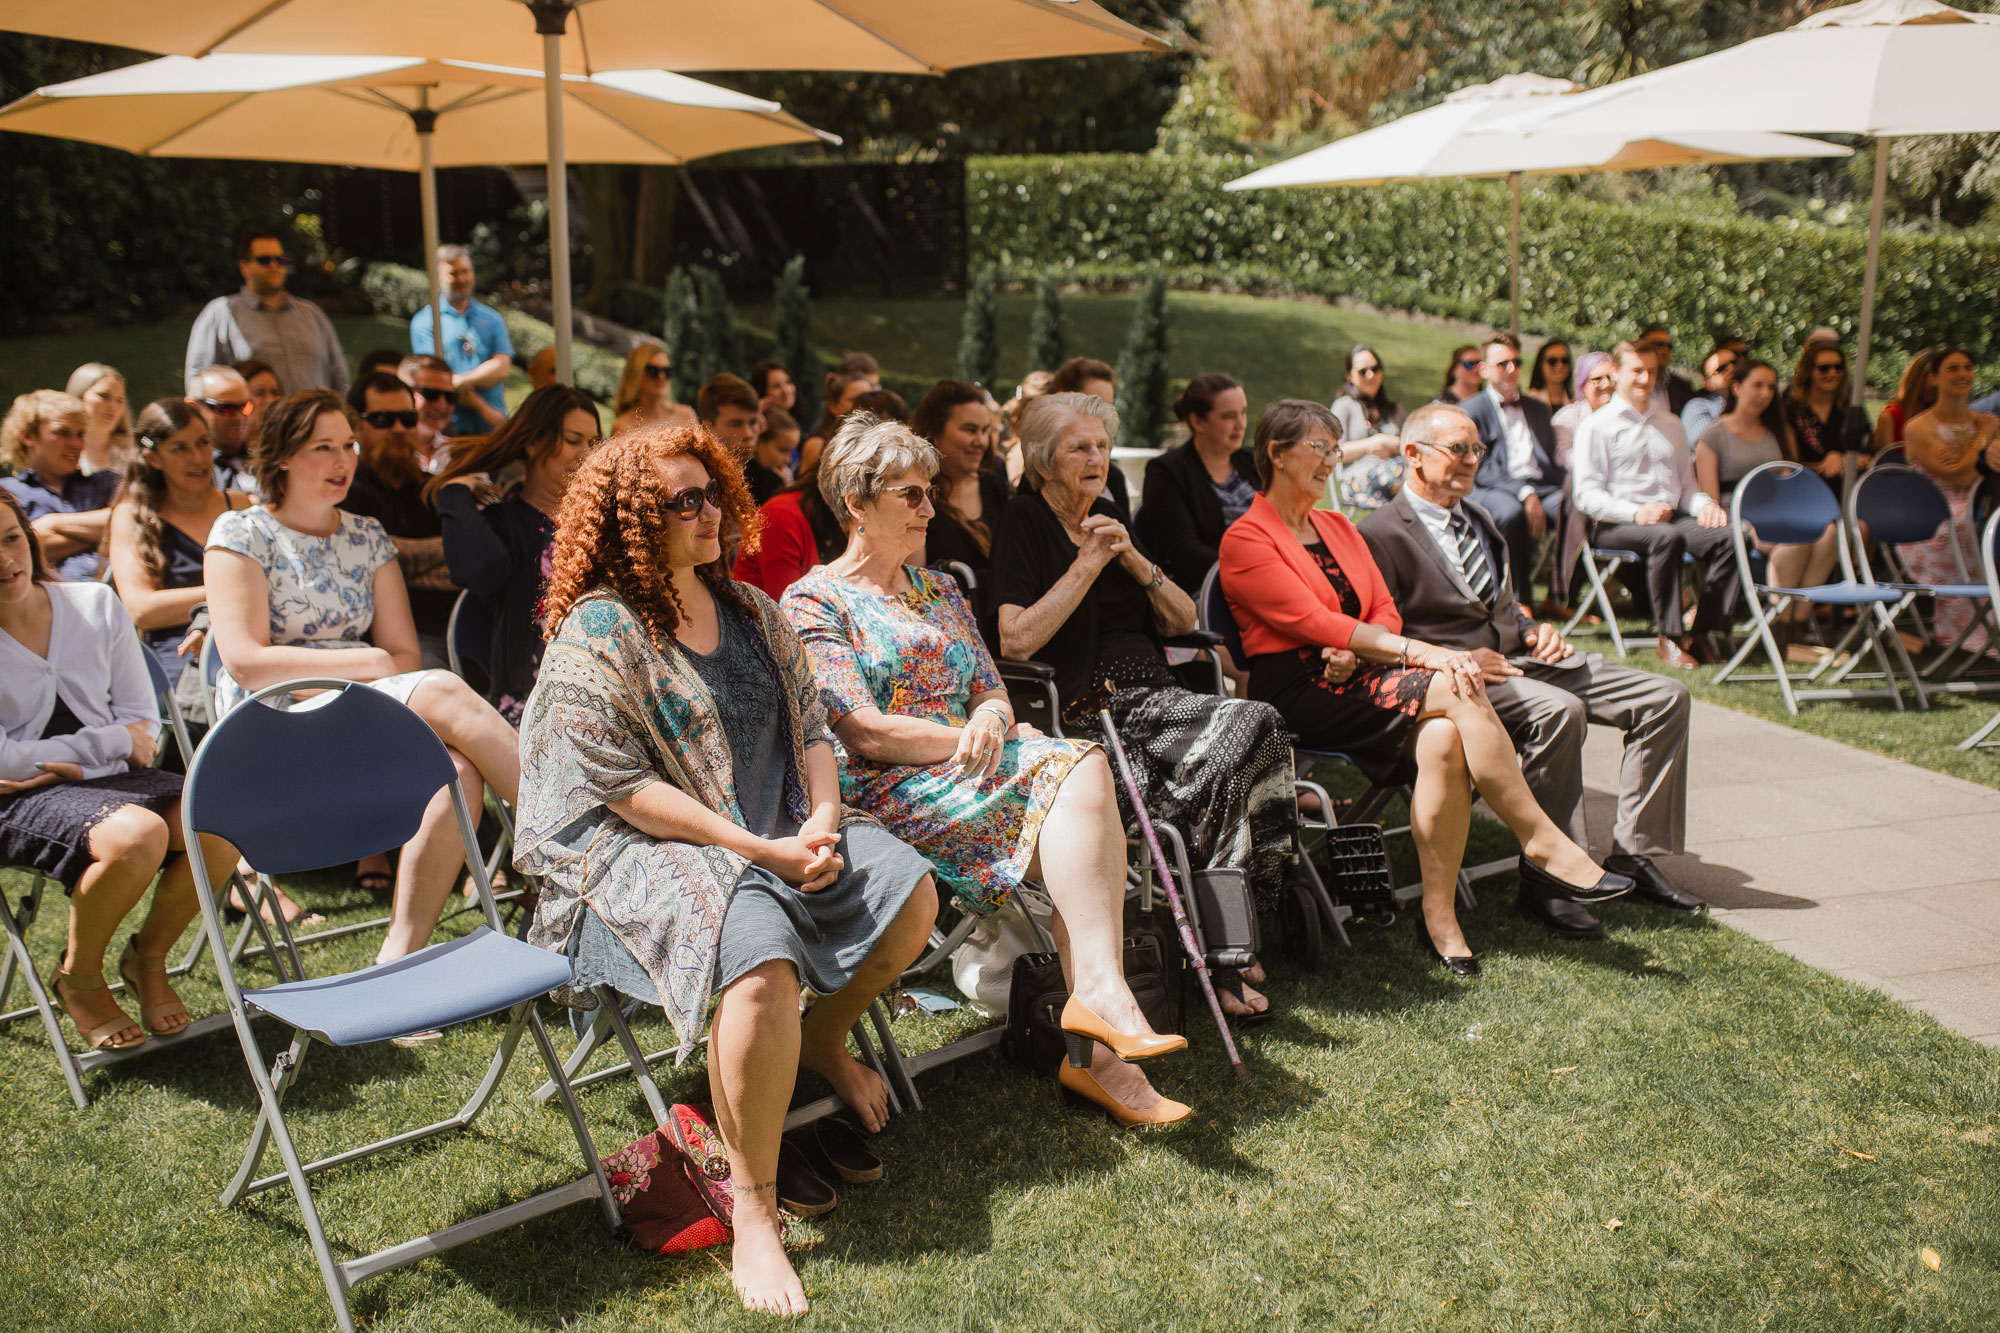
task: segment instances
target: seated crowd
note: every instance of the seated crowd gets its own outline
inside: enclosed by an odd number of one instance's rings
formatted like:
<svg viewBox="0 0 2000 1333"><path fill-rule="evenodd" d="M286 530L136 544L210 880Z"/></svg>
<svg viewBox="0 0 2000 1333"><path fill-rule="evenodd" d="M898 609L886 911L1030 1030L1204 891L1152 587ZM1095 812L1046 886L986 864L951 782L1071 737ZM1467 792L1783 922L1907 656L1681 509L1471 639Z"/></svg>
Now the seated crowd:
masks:
<svg viewBox="0 0 2000 1333"><path fill-rule="evenodd" d="M1679 681L1580 652L1556 627L1585 548L1629 549L1669 665L1718 659L1741 605L1726 508L1734 486L1759 463L1790 459L1830 477L1895 445L1967 516L2000 462L2000 420L1970 406L1974 362L1956 348L1919 357L1873 431L1848 404L1846 360L1832 338L1809 339L1788 382L1734 339L1717 339L1696 385L1675 375L1665 329L1596 353L1551 339L1531 359L1507 333L1455 351L1439 399L1408 412L1385 392L1382 357L1353 347L1331 404L1288 398L1257 407L1229 374L1196 375L1172 405L1186 438L1147 462L1137 506L1114 456L1116 373L1083 357L1028 381L1004 408L981 385L945 379L909 410L862 353L825 375L823 414L804 426L793 372L769 361L675 401L668 350L645 342L629 356L606 438L597 403L542 373L510 416L497 392L513 350L476 300L464 250L442 247L447 358L420 314L408 357L390 351L355 375L282 382L256 336L318 326L283 294L284 260L261 235L240 251L246 290L204 311L196 341L233 354L188 365L187 393L127 414L122 376L100 364L16 400L0 432L11 471L0 492L0 863L43 871L72 895L56 997L92 1047L125 1050L188 1024L164 960L197 909L178 816L181 777L156 762L160 712L143 653L210 726L254 694L302 677L361 682L408 705L443 739L467 789L515 810L514 867L537 885L530 940L571 960L573 995L602 985L665 1010L683 1059L707 1032L709 1089L736 1181L734 1278L751 1308L802 1311L805 1296L779 1239L781 1129L799 1068L823 1075L869 1132L887 1123L889 1088L846 1050L846 1032L922 951L941 912L990 917L1031 881L1045 892L1068 996L1061 1084L1126 1126L1167 1124L1194 1112L1157 1092L1138 1064L1187 1045L1153 1029L1123 975L1129 805L1106 754L1114 731L1153 820L1178 830L1196 871L1238 874L1268 919L1302 881L1298 770L1329 753L1406 799L1423 885L1419 940L1454 975L1481 972L1455 907L1475 791L1519 840L1517 910L1563 939L1603 935L1588 907L1627 894L1670 911L1700 910L1655 861L1684 847L1690 700ZM378 962L425 947L464 865L448 794L440 791L407 844L356 869L394 904ZM1597 855L1583 826L1582 746L1589 723L1616 727L1625 743L1614 825ZM1223 1010L1241 1022L1268 1015L1265 960L1214 970ZM1178 669L1218 615L1241 646L1219 690ZM1825 540L1760 548L1780 583L1824 581L1836 550ZM474 686L446 666L453 608L464 597L485 612ZM1022 721L1002 669L1051 682L1061 737ZM105 951L157 875L160 886L118 959L138 1020L104 986ZM1955 526L1902 557L1926 581L1956 581ZM1953 636L1971 614L1940 604L1935 632ZM307 690L266 702L311 709Z"/></svg>

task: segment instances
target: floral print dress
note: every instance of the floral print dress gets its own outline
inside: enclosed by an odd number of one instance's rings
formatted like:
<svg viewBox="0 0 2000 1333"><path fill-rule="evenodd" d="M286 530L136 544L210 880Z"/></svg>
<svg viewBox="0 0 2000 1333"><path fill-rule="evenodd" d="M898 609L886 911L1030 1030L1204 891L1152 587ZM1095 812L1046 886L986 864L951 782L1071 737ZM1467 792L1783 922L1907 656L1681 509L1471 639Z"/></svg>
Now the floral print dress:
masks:
<svg viewBox="0 0 2000 1333"><path fill-rule="evenodd" d="M865 706L963 728L970 696L1002 686L966 599L952 579L912 566L910 591L889 597L856 589L819 567L787 589L781 607L809 651L831 723ZM965 781L951 760L928 765L874 763L840 747L842 801L881 820L890 831L928 857L965 908L981 915L994 911L1027 874L1044 818L1065 778L1094 746L1080 742L1034 737L1007 741L996 770L977 782Z"/></svg>

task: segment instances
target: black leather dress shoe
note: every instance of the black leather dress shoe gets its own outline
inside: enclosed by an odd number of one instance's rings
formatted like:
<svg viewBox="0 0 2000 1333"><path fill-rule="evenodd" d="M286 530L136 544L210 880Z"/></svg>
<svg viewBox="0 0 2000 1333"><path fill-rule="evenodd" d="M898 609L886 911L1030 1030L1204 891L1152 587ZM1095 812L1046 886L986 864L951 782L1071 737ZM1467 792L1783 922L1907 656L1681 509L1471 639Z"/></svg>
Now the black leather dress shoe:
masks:
<svg viewBox="0 0 2000 1333"><path fill-rule="evenodd" d="M1523 916L1542 925L1557 939L1594 940L1603 938L1603 926L1580 905L1571 900L1545 897L1525 892L1516 897L1516 910Z"/></svg>
<svg viewBox="0 0 2000 1333"><path fill-rule="evenodd" d="M1421 938L1434 959L1454 975L1464 979L1480 976L1481 968L1476 956L1470 955L1453 957L1444 955L1438 950L1420 913L1417 919Z"/></svg>
<svg viewBox="0 0 2000 1333"><path fill-rule="evenodd" d="M1587 904L1601 903L1624 895L1634 889L1633 879L1607 869L1591 886L1577 886L1566 883L1535 864L1524 854L1518 858L1518 871L1521 890L1524 894L1564 898Z"/></svg>
<svg viewBox="0 0 2000 1333"><path fill-rule="evenodd" d="M1628 877L1634 882L1633 897L1674 911L1694 913L1704 910L1707 905L1704 901L1673 886L1660 869L1644 854L1616 854L1605 859L1606 869Z"/></svg>

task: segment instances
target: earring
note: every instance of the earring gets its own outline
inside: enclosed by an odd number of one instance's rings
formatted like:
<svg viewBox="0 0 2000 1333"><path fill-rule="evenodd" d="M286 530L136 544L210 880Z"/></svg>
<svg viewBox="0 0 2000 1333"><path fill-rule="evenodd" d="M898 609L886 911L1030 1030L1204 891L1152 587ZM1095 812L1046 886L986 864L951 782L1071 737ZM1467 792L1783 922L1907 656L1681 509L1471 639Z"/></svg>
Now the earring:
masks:
<svg viewBox="0 0 2000 1333"><path fill-rule="evenodd" d="M865 535L866 531L865 523L861 524L858 524L858 534Z"/></svg>

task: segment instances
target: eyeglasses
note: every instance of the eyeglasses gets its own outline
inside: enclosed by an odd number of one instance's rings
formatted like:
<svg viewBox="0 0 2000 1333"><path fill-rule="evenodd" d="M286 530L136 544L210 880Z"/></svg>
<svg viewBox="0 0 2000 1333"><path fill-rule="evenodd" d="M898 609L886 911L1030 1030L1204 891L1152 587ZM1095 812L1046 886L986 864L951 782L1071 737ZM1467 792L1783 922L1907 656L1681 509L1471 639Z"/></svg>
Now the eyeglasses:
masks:
<svg viewBox="0 0 2000 1333"><path fill-rule="evenodd" d="M643 368L647 376L653 379L663 381L670 380L672 373L672 366L658 366L649 364Z"/></svg>
<svg viewBox="0 0 2000 1333"><path fill-rule="evenodd" d="M196 399L198 405L221 417L246 416L254 414L254 403L249 401L238 403L224 401L211 398Z"/></svg>
<svg viewBox="0 0 2000 1333"><path fill-rule="evenodd" d="M1838 374L1845 372L1845 362L1822 362L1814 365L1814 372L1821 375Z"/></svg>
<svg viewBox="0 0 2000 1333"><path fill-rule="evenodd" d="M276 255L254 255L250 257L250 262L262 267L286 268L291 262L288 257L282 254Z"/></svg>
<svg viewBox="0 0 2000 1333"><path fill-rule="evenodd" d="M1585 381L1586 386L1594 386L1602 388L1612 387L1615 378L1609 373L1598 373L1587 377Z"/></svg>
<svg viewBox="0 0 2000 1333"><path fill-rule="evenodd" d="M1312 451L1323 461L1333 456L1337 451L1338 446L1316 439L1292 441L1292 445Z"/></svg>
<svg viewBox="0 0 2000 1333"><path fill-rule="evenodd" d="M419 397L428 402L436 402L455 398L457 392L451 389L435 388L419 388L414 391Z"/></svg>
<svg viewBox="0 0 2000 1333"><path fill-rule="evenodd" d="M721 510L725 491L720 479L712 479L705 487L688 487L666 498L666 507L680 519L689 520L698 517L705 506L712 506Z"/></svg>
<svg viewBox="0 0 2000 1333"><path fill-rule="evenodd" d="M372 429L383 430L399 424L405 428L413 428L418 424L419 416L415 409L401 411L375 411L362 413L361 420Z"/></svg>
<svg viewBox="0 0 2000 1333"><path fill-rule="evenodd" d="M1518 369L1521 364L1519 357L1514 357L1491 363L1496 370Z"/></svg>
<svg viewBox="0 0 2000 1333"><path fill-rule="evenodd" d="M1734 370L1738 363L1732 358L1716 361L1709 373L1718 374Z"/></svg>
<svg viewBox="0 0 2000 1333"><path fill-rule="evenodd" d="M1488 452L1484 445L1460 443L1451 445L1444 445L1421 441L1421 446L1452 456L1455 461L1463 461L1468 458L1475 460L1483 460Z"/></svg>
<svg viewBox="0 0 2000 1333"><path fill-rule="evenodd" d="M1662 336L1643 340L1637 345L1663 352L1671 351L1674 344L1670 338Z"/></svg>
<svg viewBox="0 0 2000 1333"><path fill-rule="evenodd" d="M910 510L919 509L924 501L931 493L931 487L926 485L909 484L902 486L885 488L879 493L885 497L899 497Z"/></svg>

